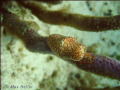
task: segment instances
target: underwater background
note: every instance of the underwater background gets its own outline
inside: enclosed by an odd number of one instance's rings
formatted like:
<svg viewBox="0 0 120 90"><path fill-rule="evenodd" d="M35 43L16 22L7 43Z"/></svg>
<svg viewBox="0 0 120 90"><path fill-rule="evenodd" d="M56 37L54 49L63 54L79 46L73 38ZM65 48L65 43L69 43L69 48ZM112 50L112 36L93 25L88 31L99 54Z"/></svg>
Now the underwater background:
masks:
<svg viewBox="0 0 120 90"><path fill-rule="evenodd" d="M16 87L16 90L66 90L86 90L90 88L113 88L119 86L120 88L120 81L93 74L92 73L81 70L56 56L48 54L36 53L31 52L27 50L22 42L16 37L7 33L7 32L4 27L1 26L1 76L2 90L12 90ZM26 8L22 7L15 1L9 1L5 3L4 2L4 6L11 12L18 15L21 20L29 21L33 21L37 23L37 24L33 25L33 28L36 28L38 33L42 36L48 36L52 34L61 34L63 35L75 37L78 41L87 47L87 51L98 55L103 55L111 57L120 60L120 30L112 31L94 32L80 31L71 27L67 26L59 25L54 25L46 23L45 23L40 20L34 15L31 12L31 11ZM62 1L59 3L55 4L40 2L41 4L49 10L58 11L56 10L61 11L73 13L78 13L83 15L98 16L108 16L119 15L120 13L120 1ZM2 20L2 16L1 14L1 18ZM53 18L55 17L50 17Z"/></svg>

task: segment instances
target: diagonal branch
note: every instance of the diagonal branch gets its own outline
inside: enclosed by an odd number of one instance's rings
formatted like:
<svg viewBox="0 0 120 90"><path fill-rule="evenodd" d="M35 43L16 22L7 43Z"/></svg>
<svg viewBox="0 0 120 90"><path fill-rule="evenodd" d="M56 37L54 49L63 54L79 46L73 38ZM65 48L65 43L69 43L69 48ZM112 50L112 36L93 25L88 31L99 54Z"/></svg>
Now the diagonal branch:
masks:
<svg viewBox="0 0 120 90"><path fill-rule="evenodd" d="M73 27L79 30L88 31L92 31L97 32L101 31L114 30L119 30L120 28L120 15L105 17L101 17L87 16L79 14L74 14L65 12L57 11L50 11L45 9L45 7L41 7L43 6L38 2L32 1L20 2L19 0L19 3L25 7L30 9L34 15L35 15L41 20L44 22L57 25L64 25ZM54 18L51 18L52 17Z"/></svg>
<svg viewBox="0 0 120 90"><path fill-rule="evenodd" d="M116 79L120 80L120 61L116 60L106 56L102 56L93 54L91 54L95 59L95 61L91 64L83 64L76 62L75 62L71 60L70 62L79 68L84 70L87 71L100 75L114 79Z"/></svg>
<svg viewBox="0 0 120 90"><path fill-rule="evenodd" d="M21 21L16 15L6 12L2 11L3 15L3 19L2 24L8 31L9 32L13 35L15 35L22 40L28 50L32 52L37 52L47 54L52 54L55 52L52 52L52 51L47 44L47 38L49 37L43 37L39 35L36 31L31 29L28 25L27 22ZM114 79L120 80L120 61L110 58L106 56L102 56L91 54L89 54L95 58L95 61L91 64L83 64L76 62L78 61L66 60L64 58L64 60L69 62L74 65L75 65L79 68L84 70L87 71L100 75L108 77Z"/></svg>

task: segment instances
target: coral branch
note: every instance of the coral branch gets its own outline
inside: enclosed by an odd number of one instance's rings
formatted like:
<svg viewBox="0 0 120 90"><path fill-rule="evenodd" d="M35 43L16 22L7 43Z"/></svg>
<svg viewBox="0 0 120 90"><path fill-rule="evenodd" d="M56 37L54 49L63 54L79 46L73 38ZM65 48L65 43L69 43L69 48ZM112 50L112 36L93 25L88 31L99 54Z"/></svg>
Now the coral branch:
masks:
<svg viewBox="0 0 120 90"><path fill-rule="evenodd" d="M55 52L52 52L52 51L47 44L47 38L49 37L43 37L39 35L36 31L29 28L26 22L20 20L16 15L9 13L3 12L3 19L2 24L11 34L15 35L21 39L24 43L27 49L33 52L38 52L47 54L50 53L48 54L52 54ZM95 60L92 64L82 64L77 61L63 59L75 65L79 68L84 70L87 71L100 75L115 79L120 80L120 61L116 60L113 59L105 56L102 56L90 54L92 56L96 59Z"/></svg>
<svg viewBox="0 0 120 90"><path fill-rule="evenodd" d="M117 79L120 80L120 61L110 58L111 57L97 55L91 54L91 57L92 55L95 59L95 61L91 64L82 64L76 61L76 62L72 60L70 60L71 63L75 65L79 68L84 70L87 71L100 75L108 77L113 79Z"/></svg>
<svg viewBox="0 0 120 90"><path fill-rule="evenodd" d="M22 2L19 1L23 6L30 9L34 15L35 15L41 20L47 23L58 25L65 25L73 27L80 30L87 31L96 31L94 32L103 31L112 30L116 30L120 29L120 15L113 16L107 17L101 17L87 16L79 14L75 14L69 13L58 11L51 11L47 10L38 3L34 1ZM54 18L51 18L52 17Z"/></svg>
<svg viewBox="0 0 120 90"><path fill-rule="evenodd" d="M35 31L28 27L28 23L24 21L21 21L16 15L9 13L6 11L2 10L3 14L3 19L2 24L8 31L9 32L13 35L15 35L24 42L25 45L27 49L31 51L32 52L46 53L50 53L51 51L52 50L48 47L47 42L47 37L43 37L41 36Z"/></svg>
<svg viewBox="0 0 120 90"><path fill-rule="evenodd" d="M51 0L53 1L45 0L40 0L38 1L50 4L59 4L63 1L61 0Z"/></svg>

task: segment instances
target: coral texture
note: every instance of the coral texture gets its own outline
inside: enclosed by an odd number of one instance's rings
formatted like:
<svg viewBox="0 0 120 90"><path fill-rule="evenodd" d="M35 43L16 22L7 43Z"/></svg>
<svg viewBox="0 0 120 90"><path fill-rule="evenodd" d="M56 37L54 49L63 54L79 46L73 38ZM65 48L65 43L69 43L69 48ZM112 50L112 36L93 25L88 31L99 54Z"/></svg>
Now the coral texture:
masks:
<svg viewBox="0 0 120 90"><path fill-rule="evenodd" d="M1 84L1 89L6 90L11 90L15 89L22 90L26 90L30 89L35 90L80 90L78 89L85 90L119 90L120 86L120 34L119 25L120 17L119 19L120 9L120 1L62 1L50 2L46 0L44 1L39 0L39 1L26 2L22 2L18 0L13 1L9 1L5 2L3 0L0 4L1 18L2 27L1 25L1 80L2 86ZM73 59L74 56L78 56L78 52L76 53L77 55L71 54L73 56L68 56L66 50L70 49L74 51L74 49L69 48L65 48L66 44L71 47L76 46L76 50L80 51L76 44L76 43L86 47L86 53L84 57L80 60ZM101 20L101 24L95 22L89 23L93 26L88 26L94 29L96 28L96 24L98 29L94 30L90 30L87 26L86 28L87 22L82 28L82 24L78 23L80 21L86 22L84 18L92 18L86 20L95 20L95 18L102 19L108 18L112 18L112 22L105 21L107 23L103 23L109 25L103 28L98 26L103 25ZM57 45L56 42L60 40L56 39L53 45L54 38L55 40L54 34L58 35L55 37L61 36L65 36L60 41ZM87 62L91 62L87 59L86 55L89 57L94 58L94 61L91 63L85 63ZM34 28L34 22L38 25L39 29L36 29L36 25ZM63 52L57 52L53 50L56 48ZM108 26L109 26L113 29L107 31ZM113 18L118 17L115 23ZM71 38L73 43L76 38L75 45L71 42ZM56 17L57 14L62 17ZM62 53L62 56L57 54ZM108 23L112 24L111 27ZM50 37L53 35L52 40ZM82 18L84 20L78 20ZM68 20L65 22L64 24L64 20ZM49 43L49 38L51 40ZM35 8L33 11L33 7ZM59 48L59 44L61 45ZM61 49L64 48L65 50Z"/></svg>
<svg viewBox="0 0 120 90"><path fill-rule="evenodd" d="M99 17L87 16L79 14L74 14L58 11L51 11L47 10L38 3L36 2L32 2L32 1L30 2L20 2L23 6L29 8L32 12L35 15L41 20L47 23L59 25L65 25L73 27L79 30L89 31L93 31L97 32L99 31L114 30L119 30L120 28L120 15L105 17ZM55 18L50 18L53 17Z"/></svg>
<svg viewBox="0 0 120 90"><path fill-rule="evenodd" d="M47 38L49 37L43 37L39 35L36 31L26 28L27 26L26 22L24 25L23 21L22 21L15 15L9 13L5 13L3 10L3 23L2 21L3 26L7 28L7 29L10 33L15 35L21 39L25 44L27 49L33 52L48 53L54 53L49 47L47 43ZM83 69L84 70L88 71L101 75L106 76L111 78L120 80L120 61L115 60L111 58L109 58L105 56L100 56L91 54L89 54L95 58L95 61L91 64L80 64L79 62L71 60L71 62L76 64L77 66L78 67ZM88 58L84 58L82 59L86 59ZM9 24L10 23L12 24Z"/></svg>
<svg viewBox="0 0 120 90"><path fill-rule="evenodd" d="M95 59L95 61L91 64L85 64L87 65L76 62L73 62L71 59L71 63L76 65L77 67L86 71L88 71L99 75L106 76L111 78L120 80L120 61L110 58L111 57L97 55L91 54Z"/></svg>

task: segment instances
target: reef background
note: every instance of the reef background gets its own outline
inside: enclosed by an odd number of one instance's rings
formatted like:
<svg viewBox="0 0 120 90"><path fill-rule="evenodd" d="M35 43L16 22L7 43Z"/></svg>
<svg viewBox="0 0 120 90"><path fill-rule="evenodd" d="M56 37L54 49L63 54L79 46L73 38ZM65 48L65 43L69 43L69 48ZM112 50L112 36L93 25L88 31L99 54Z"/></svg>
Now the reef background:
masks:
<svg viewBox="0 0 120 90"><path fill-rule="evenodd" d="M79 88L102 88L120 86L120 81L114 80L100 76L81 70L57 57L56 56L39 53L33 53L29 51L25 48L23 43L16 37L9 35L4 28L5 27L1 27L1 76L2 90L8 90L7 86L8 84L9 88L9 90L13 90L13 88L11 88L10 89L11 85L18 86L17 90L25 90L24 88L20 88L21 85L26 86L26 85L33 86L31 90L61 90L59 89L66 90L73 90ZM79 31L71 27L55 25L48 24L41 21L32 14L31 14L30 10L24 8L19 6L15 1L11 1L13 3L9 2L4 6L10 11L18 15L21 19L22 20L31 21L35 21L39 26L39 31L38 29L39 34L43 36L47 36L51 34L60 34L77 38L78 41L87 47L89 52L100 55L104 55L109 56L118 60L120 60L120 31L111 31L97 32L93 32ZM54 5L43 3L44 6L50 10L61 10L67 12L75 13L79 13L84 15L101 16L105 16L116 15L120 14L120 1L101 1L97 2L93 1L88 2L86 1L63 1L62 3L55 5ZM29 88L26 88L26 90L29 90Z"/></svg>

